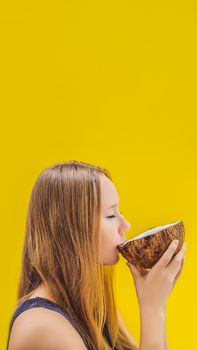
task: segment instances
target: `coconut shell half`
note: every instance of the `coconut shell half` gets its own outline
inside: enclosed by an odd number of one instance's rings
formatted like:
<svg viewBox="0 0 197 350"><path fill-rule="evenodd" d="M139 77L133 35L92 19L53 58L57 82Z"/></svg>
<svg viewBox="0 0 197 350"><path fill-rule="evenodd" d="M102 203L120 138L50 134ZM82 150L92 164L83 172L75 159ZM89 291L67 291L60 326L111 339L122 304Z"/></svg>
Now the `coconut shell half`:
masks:
<svg viewBox="0 0 197 350"><path fill-rule="evenodd" d="M178 239L179 243L175 252L172 258L178 253L183 244L185 236L185 233L183 221L180 220L176 222L162 226L158 226L150 229L138 235L132 239L127 241L122 244L117 246L117 248L124 258L125 258L131 263L135 265L136 267L148 269L152 268L155 264L161 257L174 239Z"/></svg>

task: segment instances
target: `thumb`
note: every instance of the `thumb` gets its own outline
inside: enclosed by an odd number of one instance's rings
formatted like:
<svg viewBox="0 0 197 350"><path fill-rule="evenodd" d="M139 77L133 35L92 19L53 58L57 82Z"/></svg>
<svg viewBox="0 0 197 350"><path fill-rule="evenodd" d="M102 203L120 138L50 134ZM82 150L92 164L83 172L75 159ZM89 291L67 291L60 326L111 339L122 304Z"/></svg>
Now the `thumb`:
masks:
<svg viewBox="0 0 197 350"><path fill-rule="evenodd" d="M135 266L135 265L132 264L128 262L126 263L130 270L134 278L134 279L140 277L141 276L139 271L138 270Z"/></svg>

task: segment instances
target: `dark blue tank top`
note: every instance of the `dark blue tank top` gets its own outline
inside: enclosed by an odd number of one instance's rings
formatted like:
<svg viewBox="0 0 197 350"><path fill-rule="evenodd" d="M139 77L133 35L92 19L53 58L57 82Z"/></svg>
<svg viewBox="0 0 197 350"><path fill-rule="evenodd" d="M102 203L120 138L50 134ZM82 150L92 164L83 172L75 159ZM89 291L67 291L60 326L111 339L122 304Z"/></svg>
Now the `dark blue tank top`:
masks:
<svg viewBox="0 0 197 350"><path fill-rule="evenodd" d="M11 331L13 324L15 320L20 314L26 310L36 307L43 307L57 312L63 315L66 319L70 321L70 322L78 332L81 336L84 342L86 347L88 350L92 350L92 348L88 345L86 340L69 313L67 313L65 309L52 301L45 298L39 297L34 297L36 298L29 299L24 301L15 311L12 316L9 327L9 331L7 343L7 350ZM108 343L111 348L112 346L111 339L110 339L107 327L106 328L106 324L103 330L103 334ZM118 350L117 346L116 348L115 346L114 350Z"/></svg>

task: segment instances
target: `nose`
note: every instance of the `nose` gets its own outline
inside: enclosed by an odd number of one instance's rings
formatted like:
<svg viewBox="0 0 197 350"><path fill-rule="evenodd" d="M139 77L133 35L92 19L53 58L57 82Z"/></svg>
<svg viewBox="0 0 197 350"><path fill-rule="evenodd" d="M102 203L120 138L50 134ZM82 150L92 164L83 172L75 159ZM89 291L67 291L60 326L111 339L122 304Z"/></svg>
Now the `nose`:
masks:
<svg viewBox="0 0 197 350"><path fill-rule="evenodd" d="M124 234L125 232L131 229L131 225L123 216L122 219L123 220L121 225L120 228L120 233Z"/></svg>

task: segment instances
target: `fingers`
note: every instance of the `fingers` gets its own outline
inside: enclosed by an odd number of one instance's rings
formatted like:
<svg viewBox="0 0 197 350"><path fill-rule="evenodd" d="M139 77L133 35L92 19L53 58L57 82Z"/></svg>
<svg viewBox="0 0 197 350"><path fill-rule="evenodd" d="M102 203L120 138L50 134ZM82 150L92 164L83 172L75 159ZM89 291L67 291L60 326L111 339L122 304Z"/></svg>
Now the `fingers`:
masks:
<svg viewBox="0 0 197 350"><path fill-rule="evenodd" d="M182 264L182 260L184 259L184 255L187 248L187 244L186 246L185 242L180 250L174 257L168 266L167 265L166 272L169 274L176 276L176 275L180 269Z"/></svg>
<svg viewBox="0 0 197 350"><path fill-rule="evenodd" d="M182 260L180 269L179 270L175 278L174 279L173 284L173 288L171 289L173 289L182 271L185 261L185 256Z"/></svg>
<svg viewBox="0 0 197 350"><path fill-rule="evenodd" d="M151 269L145 268L140 267L139 269L142 276L146 275L150 270Z"/></svg>
<svg viewBox="0 0 197 350"><path fill-rule="evenodd" d="M183 269L183 268L185 261L185 257L183 257L181 264L181 266L176 276L175 275L174 284L175 284Z"/></svg>
<svg viewBox="0 0 197 350"><path fill-rule="evenodd" d="M168 265L172 258L175 253L176 250L179 243L179 241L177 240L173 240L170 244L169 246L157 263L152 267L152 272L156 270L161 270L165 268Z"/></svg>
<svg viewBox="0 0 197 350"><path fill-rule="evenodd" d="M165 252L157 263L152 267L151 272L152 273L156 270L167 270L167 273L171 273L175 276L180 269L182 269L182 259L183 261L185 250L186 252L187 245L185 242L182 246L182 247L179 252L175 255L176 250L178 246L179 242L178 240L173 240ZM128 262L127 264L131 271L134 278L138 278L147 274L150 270L151 269L145 269L140 267L138 268L132 264Z"/></svg>
<svg viewBox="0 0 197 350"><path fill-rule="evenodd" d="M128 262L126 263L130 270L134 278L135 279L139 278L141 276L139 271L136 266Z"/></svg>
<svg viewBox="0 0 197 350"><path fill-rule="evenodd" d="M151 270L147 268L143 268L137 265L137 266L134 265L128 262L126 263L127 265L130 269L130 271L131 271L134 278L135 279L139 278L140 277L144 276Z"/></svg>

